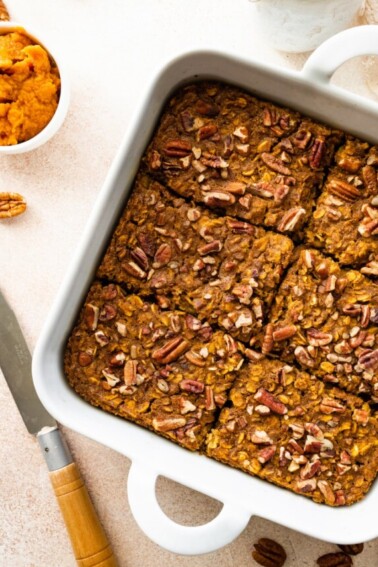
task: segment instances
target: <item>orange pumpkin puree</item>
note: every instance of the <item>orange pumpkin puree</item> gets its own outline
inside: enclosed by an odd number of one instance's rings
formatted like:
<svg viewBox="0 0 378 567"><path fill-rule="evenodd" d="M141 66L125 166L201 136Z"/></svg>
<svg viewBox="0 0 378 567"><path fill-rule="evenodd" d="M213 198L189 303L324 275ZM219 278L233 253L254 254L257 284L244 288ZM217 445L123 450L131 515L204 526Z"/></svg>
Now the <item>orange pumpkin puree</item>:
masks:
<svg viewBox="0 0 378 567"><path fill-rule="evenodd" d="M52 63L45 49L39 45L33 44L32 40L23 33L16 31L0 35L0 146L17 144L33 137L41 131L51 119L57 107L59 96L60 82L58 70Z"/></svg>

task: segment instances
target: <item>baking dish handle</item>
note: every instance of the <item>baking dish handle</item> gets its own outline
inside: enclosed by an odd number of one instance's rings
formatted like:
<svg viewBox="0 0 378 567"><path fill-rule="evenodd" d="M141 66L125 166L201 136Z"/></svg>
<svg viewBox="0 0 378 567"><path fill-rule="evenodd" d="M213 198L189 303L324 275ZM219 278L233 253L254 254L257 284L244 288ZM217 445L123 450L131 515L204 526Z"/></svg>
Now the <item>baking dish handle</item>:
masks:
<svg viewBox="0 0 378 567"><path fill-rule="evenodd" d="M207 553L214 551L233 541L245 528L250 518L251 513L230 503L224 503L223 507L219 514L207 524L192 527L178 524L170 519L161 509L156 497L155 491L158 474L140 463L133 461L128 476L128 494L129 504L134 517L139 526L149 538L160 546L174 553L186 555L193 555Z"/></svg>
<svg viewBox="0 0 378 567"><path fill-rule="evenodd" d="M339 67L348 60L356 56L371 55L378 55L378 25L365 25L355 27L341 32L333 36L320 45L310 56L306 62L301 72L309 81L324 84L329 82L332 76Z"/></svg>

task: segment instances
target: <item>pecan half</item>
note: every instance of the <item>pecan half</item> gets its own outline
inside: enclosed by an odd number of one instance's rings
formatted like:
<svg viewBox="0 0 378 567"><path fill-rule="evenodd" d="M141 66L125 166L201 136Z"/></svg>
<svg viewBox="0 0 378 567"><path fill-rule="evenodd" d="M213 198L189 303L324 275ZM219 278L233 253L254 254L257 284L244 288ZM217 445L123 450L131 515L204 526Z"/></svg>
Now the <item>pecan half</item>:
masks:
<svg viewBox="0 0 378 567"><path fill-rule="evenodd" d="M0 219L5 219L17 216L25 212L26 208L26 203L21 195L17 193L5 192L0 192Z"/></svg>
<svg viewBox="0 0 378 567"><path fill-rule="evenodd" d="M331 179L328 185L329 192L345 201L353 202L361 196L360 192L355 186L348 183L342 180L334 178L335 179Z"/></svg>
<svg viewBox="0 0 378 567"><path fill-rule="evenodd" d="M291 171L285 164L282 160L278 158L273 155L266 152L264 152L260 155L262 160L270 169L283 175L291 175Z"/></svg>
<svg viewBox="0 0 378 567"><path fill-rule="evenodd" d="M282 567L286 560L287 556L285 551L283 547L275 541L268 538L260 538L257 543L254 544L254 549L252 552L252 556L256 562L265 567Z"/></svg>
<svg viewBox="0 0 378 567"><path fill-rule="evenodd" d="M159 246L159 247L156 252L154 258L154 262L153 267L155 268L159 268L169 263L172 257L172 250L169 244L165 243L164 243Z"/></svg>
<svg viewBox="0 0 378 567"><path fill-rule="evenodd" d="M172 339L167 342L160 348L152 352L152 358L158 361L163 364L167 364L175 360L181 356L185 351L189 349L190 343L181 337L180 336Z"/></svg>
<svg viewBox="0 0 378 567"><path fill-rule="evenodd" d="M213 117L219 114L219 108L214 102L210 101L205 101L202 99L198 99L198 100L195 107L197 112L202 115L206 116Z"/></svg>
<svg viewBox="0 0 378 567"><path fill-rule="evenodd" d="M149 263L148 258L146 254L142 248L138 247L137 247L133 250L132 250L130 254L133 259L139 266L143 271L147 272L149 268Z"/></svg>
<svg viewBox="0 0 378 567"><path fill-rule="evenodd" d="M319 407L320 411L321 411L326 414L339 413L344 413L346 408L345 407L345 406L333 398L328 397L324 397L321 402Z"/></svg>
<svg viewBox="0 0 378 567"><path fill-rule="evenodd" d="M363 353L358 360L359 365L363 368L367 370L374 370L378 368L378 349L375 350Z"/></svg>
<svg viewBox="0 0 378 567"><path fill-rule="evenodd" d="M122 268L130 275L139 279L143 279L147 277L147 272L142 269L136 262L132 261L128 262L126 262L122 264Z"/></svg>
<svg viewBox="0 0 378 567"><path fill-rule="evenodd" d="M335 553L329 553L322 556L317 559L317 563L319 567L351 567L353 564L352 560L350 556L341 552L337 552Z"/></svg>
<svg viewBox="0 0 378 567"><path fill-rule="evenodd" d="M214 124L208 124L201 127L198 131L198 140L202 140L210 138L215 134L218 132L218 127Z"/></svg>
<svg viewBox="0 0 378 567"><path fill-rule="evenodd" d="M333 338L332 334L322 332L316 329L309 329L307 332L308 341L310 345L317 347L320 346L324 346L329 344L332 342Z"/></svg>
<svg viewBox="0 0 378 567"><path fill-rule="evenodd" d="M164 153L171 157L184 157L191 154L192 148L191 144L184 140L178 139L176 140L172 140L167 143L164 148Z"/></svg>
<svg viewBox="0 0 378 567"><path fill-rule="evenodd" d="M280 232L290 231L294 230L300 220L306 213L305 209L301 207L295 207L288 210L282 217L277 227Z"/></svg>
<svg viewBox="0 0 378 567"><path fill-rule="evenodd" d="M325 151L325 144L324 140L317 138L316 138L311 148L311 150L309 158L309 163L311 167L315 169L319 167L323 158Z"/></svg>
<svg viewBox="0 0 378 567"><path fill-rule="evenodd" d="M358 543L354 544L349 544L351 545L343 544L337 544L340 549L345 553L349 555L357 555L363 552L364 547L364 543Z"/></svg>
<svg viewBox="0 0 378 567"><path fill-rule="evenodd" d="M92 331L95 331L97 327L99 316L99 308L95 305L88 303L85 305L84 312L84 318L88 329Z"/></svg>

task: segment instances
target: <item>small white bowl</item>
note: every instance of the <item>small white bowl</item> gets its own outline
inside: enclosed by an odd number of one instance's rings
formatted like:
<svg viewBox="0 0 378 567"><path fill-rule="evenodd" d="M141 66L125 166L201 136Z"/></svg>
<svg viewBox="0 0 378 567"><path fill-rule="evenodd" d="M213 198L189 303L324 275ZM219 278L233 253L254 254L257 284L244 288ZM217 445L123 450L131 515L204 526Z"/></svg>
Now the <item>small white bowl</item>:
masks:
<svg viewBox="0 0 378 567"><path fill-rule="evenodd" d="M62 124L66 116L69 104L69 82L63 61L48 49L43 41L27 30L21 25L12 21L7 22L0 22L0 35L13 31L18 31L30 37L33 42L40 45L46 50L57 66L61 83L60 88L60 94L57 108L53 116L46 126L36 135L28 140L14 145L10 145L0 146L0 154L19 154L33 150L42 145L55 135Z"/></svg>

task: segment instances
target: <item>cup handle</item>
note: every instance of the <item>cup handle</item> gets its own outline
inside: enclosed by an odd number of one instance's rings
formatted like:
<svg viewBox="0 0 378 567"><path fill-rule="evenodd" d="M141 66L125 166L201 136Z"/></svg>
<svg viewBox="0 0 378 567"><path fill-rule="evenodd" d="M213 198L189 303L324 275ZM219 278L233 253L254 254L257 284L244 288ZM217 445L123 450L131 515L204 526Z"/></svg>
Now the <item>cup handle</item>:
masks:
<svg viewBox="0 0 378 567"><path fill-rule="evenodd" d="M156 497L156 482L159 474L143 465L134 461L131 466L128 477L127 487L129 504L135 520L148 537L160 546L174 553L185 555L192 555L208 553L216 550L233 541L245 528L249 521L251 512L224 501L222 510L214 519L204 525L191 527L178 524L170 519L161 509Z"/></svg>
<svg viewBox="0 0 378 567"><path fill-rule="evenodd" d="M320 45L310 56L306 62L301 72L303 76L312 82L325 85L329 82L336 70L344 63L353 57L365 55L378 55L378 25L365 25L355 27L341 32L333 36Z"/></svg>

